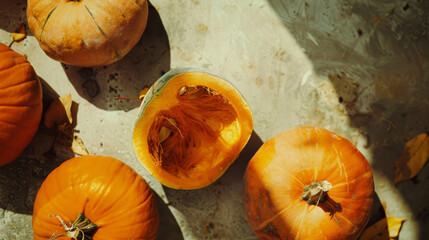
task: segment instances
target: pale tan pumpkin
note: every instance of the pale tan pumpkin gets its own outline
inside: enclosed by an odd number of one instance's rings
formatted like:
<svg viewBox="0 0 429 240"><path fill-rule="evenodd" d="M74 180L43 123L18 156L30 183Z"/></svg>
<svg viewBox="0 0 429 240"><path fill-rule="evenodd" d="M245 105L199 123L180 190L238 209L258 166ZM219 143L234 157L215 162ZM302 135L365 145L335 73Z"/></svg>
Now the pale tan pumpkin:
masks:
<svg viewBox="0 0 429 240"><path fill-rule="evenodd" d="M146 0L28 0L27 13L28 26L35 37L46 54L54 59L71 65L82 66L87 66L106 65L117 61L127 54L135 45L141 37L146 27L148 15L148 4Z"/></svg>

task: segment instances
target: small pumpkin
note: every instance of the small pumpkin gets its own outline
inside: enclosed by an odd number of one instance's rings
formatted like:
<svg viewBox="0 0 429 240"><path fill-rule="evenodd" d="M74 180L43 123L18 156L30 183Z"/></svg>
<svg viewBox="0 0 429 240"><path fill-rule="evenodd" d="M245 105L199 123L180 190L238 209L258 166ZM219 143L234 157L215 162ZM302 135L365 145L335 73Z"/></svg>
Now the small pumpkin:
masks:
<svg viewBox="0 0 429 240"><path fill-rule="evenodd" d="M373 177L369 164L365 158L352 143L335 133L322 128L312 127L299 127L282 132L265 142L250 161L245 174L245 192L244 196L246 215L250 225L258 237L266 239L356 239L364 228L368 221L373 207L374 191Z"/></svg>
<svg viewBox="0 0 429 240"><path fill-rule="evenodd" d="M28 0L27 5L27 20L29 28L47 55L54 59L70 65L81 66L92 66L107 65L117 61L123 57L134 47L141 37L146 27L148 16L148 4L146 0L94 0L90 1L84 0Z"/></svg>
<svg viewBox="0 0 429 240"><path fill-rule="evenodd" d="M50 173L39 189L34 205L32 223L35 240L52 239L113 239L117 240L136 239L155 239L158 229L159 221L156 201L150 188L142 177L129 167L119 160L110 157L86 155L81 157L77 157L66 161Z"/></svg>
<svg viewBox="0 0 429 240"><path fill-rule="evenodd" d="M0 42L0 166L7 164L17 158L32 139L37 131L42 114L42 89L38 77L33 68L26 58L11 49Z"/></svg>
<svg viewBox="0 0 429 240"><path fill-rule="evenodd" d="M136 155L145 168L158 180L166 186L177 189L196 189L209 185L219 178L234 161L249 140L253 127L253 120L250 108L236 88L223 78L208 70L196 68L177 68L168 72L158 80L149 90L142 102L133 134L133 144Z"/></svg>

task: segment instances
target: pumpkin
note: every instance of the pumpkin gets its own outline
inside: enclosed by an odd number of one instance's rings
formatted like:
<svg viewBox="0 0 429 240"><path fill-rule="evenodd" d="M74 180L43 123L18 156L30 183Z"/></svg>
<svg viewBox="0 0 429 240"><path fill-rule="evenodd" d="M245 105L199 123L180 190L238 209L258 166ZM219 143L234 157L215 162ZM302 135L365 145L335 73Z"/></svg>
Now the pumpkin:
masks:
<svg viewBox="0 0 429 240"><path fill-rule="evenodd" d="M156 200L150 188L143 178L122 162L111 157L86 155L67 160L51 172L42 184L37 194L34 205L32 223L35 240L50 239L113 239L117 240L138 239L155 239L158 229L159 221Z"/></svg>
<svg viewBox="0 0 429 240"><path fill-rule="evenodd" d="M7 164L17 158L32 139L37 131L42 114L42 89L38 77L30 63L20 54L12 50L4 44L0 43L0 166Z"/></svg>
<svg viewBox="0 0 429 240"><path fill-rule="evenodd" d="M196 189L204 187L212 183L219 178L234 161L249 140L253 127L253 120L250 108L242 96L234 86L217 74L205 69L193 68L178 68L169 71L154 83L142 101L133 133L133 146L137 157L145 168L160 182L168 187L178 189Z"/></svg>
<svg viewBox="0 0 429 240"><path fill-rule="evenodd" d="M135 45L141 37L146 27L148 16L148 4L146 0L90 0L28 0L27 5L27 20L29 28L47 55L56 60L68 64L78 66L92 66L107 65L119 60L127 54Z"/></svg>
<svg viewBox="0 0 429 240"><path fill-rule="evenodd" d="M356 239L368 222L373 207L374 191L373 176L368 162L353 144L336 133L318 127L299 127L279 133L264 143L249 162L244 177L245 181L244 198L246 215L250 225L258 237L262 239Z"/></svg>

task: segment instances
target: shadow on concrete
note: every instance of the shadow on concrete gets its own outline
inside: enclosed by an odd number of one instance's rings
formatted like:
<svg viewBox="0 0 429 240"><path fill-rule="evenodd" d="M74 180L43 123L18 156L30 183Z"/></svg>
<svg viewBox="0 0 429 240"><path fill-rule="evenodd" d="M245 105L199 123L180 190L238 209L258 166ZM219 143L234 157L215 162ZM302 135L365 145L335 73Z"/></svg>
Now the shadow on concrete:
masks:
<svg viewBox="0 0 429 240"><path fill-rule="evenodd" d="M154 195L156 198L158 208L159 218L159 228L156 240L170 240L172 239L177 240L182 240L184 239L180 228L176 220L168 207L168 205L164 203L162 199L153 191L152 191Z"/></svg>
<svg viewBox="0 0 429 240"><path fill-rule="evenodd" d="M221 239L234 236L238 239L243 236L252 235L252 231L246 220L244 209L243 196L243 176L248 163L259 148L263 143L259 136L253 132L246 146L235 161L219 179L209 186L195 190L180 190L164 187L164 191L171 207L181 213L180 225L187 229L185 238L196 239ZM232 222L232 219L240 219L240 221Z"/></svg>
<svg viewBox="0 0 429 240"><path fill-rule="evenodd" d="M31 31L28 29L26 17L26 12L27 0L17 0L15 1L0 1L0 9L8 9L8 11L3 11L0 17L0 28L6 31L11 33L18 29L22 23L26 25L26 35L32 35ZM12 37L10 39L12 42ZM9 44L8 42L4 44Z"/></svg>
<svg viewBox="0 0 429 240"><path fill-rule="evenodd" d="M352 128L357 128L366 138L366 146L372 153L372 166L373 170L393 181L395 160L400 156L407 141L418 134L429 131L429 44L429 27L428 23L429 2L417 0L409 1L371 1L359 0L346 2L338 0L317 2L284 0L269 0L270 5L304 51L312 63L317 76L329 78L337 94L339 107L346 110ZM395 186L400 192L407 206L412 212L415 219L420 222L419 233L421 239L429 239L429 233L423 230L429 228L429 202L422 199L427 199L429 190L429 166L426 165L416 178L411 181L404 181ZM381 191L384 186L377 186Z"/></svg>
<svg viewBox="0 0 429 240"><path fill-rule="evenodd" d="M62 65L71 83L72 83L79 95L97 107L106 110L122 110L127 111L139 107L140 103L135 101L123 100L115 100L115 96L138 99L139 93L144 87L150 86L161 76L166 72L170 70L170 50L168 37L160 17L156 9L149 3L149 13L147 26L141 39L131 51L118 62L105 66L83 68L64 64Z"/></svg>
<svg viewBox="0 0 429 240"><path fill-rule="evenodd" d="M55 138L56 134L53 130L45 128L43 116L38 130L32 140L20 156L12 162L4 166L0 167L0 208L10 211L23 214L32 215L34 201L38 191L42 183L49 173L65 161L75 156L70 147L56 144ZM43 92L43 105L45 111L52 101L59 96L44 80L39 77L41 81Z"/></svg>

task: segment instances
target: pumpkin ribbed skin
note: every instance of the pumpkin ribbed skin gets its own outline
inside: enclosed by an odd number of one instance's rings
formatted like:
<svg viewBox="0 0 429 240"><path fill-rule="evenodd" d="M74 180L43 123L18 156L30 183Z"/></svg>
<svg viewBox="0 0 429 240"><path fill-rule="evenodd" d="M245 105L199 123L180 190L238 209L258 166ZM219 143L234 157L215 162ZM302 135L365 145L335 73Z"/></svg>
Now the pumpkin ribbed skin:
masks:
<svg viewBox="0 0 429 240"><path fill-rule="evenodd" d="M50 173L40 188L35 201L32 221L35 240L49 239L53 234L58 235L64 233L64 229L61 225L60 220L53 215L59 215L68 225L76 219L79 214L84 214L92 223L96 224L98 228L93 236L93 240L101 240L154 239L157 234L159 221L156 200L144 179L128 166L114 158L102 156L83 156L69 159ZM60 237L56 239L70 239L65 237Z"/></svg>
<svg viewBox="0 0 429 240"><path fill-rule="evenodd" d="M19 156L31 140L37 131L42 114L42 91L39 79L33 68L27 60L21 55L15 52L5 45L0 42L0 166L9 163Z"/></svg>
<svg viewBox="0 0 429 240"><path fill-rule="evenodd" d="M228 82L216 74L205 69L197 68L178 68L170 71L156 81L143 100L133 134L133 144L136 155L144 167L159 181L166 186L177 189L196 189L209 185L219 178L234 161L249 139L253 129L253 119L249 106L239 92Z"/></svg>
<svg viewBox="0 0 429 240"><path fill-rule="evenodd" d="M262 239L356 239L368 222L373 207L374 189L372 173L368 162L352 143L335 133L324 129L313 127L300 127L285 131L275 136L263 144L248 164L245 175L245 192L244 199L247 218L256 235ZM332 188L327 192L326 199L319 197L311 204L302 199L305 186L313 183L327 181L332 184Z"/></svg>
<svg viewBox="0 0 429 240"><path fill-rule="evenodd" d="M148 16L148 4L146 0L55 0L28 0L27 5L27 19L29 28L47 55L54 59L71 65L80 66L93 66L106 65L118 61L130 51L140 39L146 27Z"/></svg>

